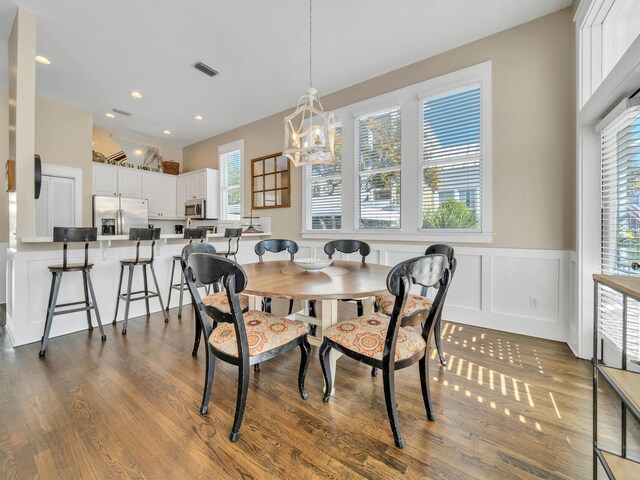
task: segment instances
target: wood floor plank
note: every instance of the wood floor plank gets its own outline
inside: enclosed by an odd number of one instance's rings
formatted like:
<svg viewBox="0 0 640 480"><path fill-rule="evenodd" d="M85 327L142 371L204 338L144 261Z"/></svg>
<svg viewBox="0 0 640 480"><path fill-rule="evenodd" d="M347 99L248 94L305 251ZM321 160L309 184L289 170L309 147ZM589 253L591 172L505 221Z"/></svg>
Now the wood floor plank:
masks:
<svg viewBox="0 0 640 480"><path fill-rule="evenodd" d="M198 358L191 358L193 323L191 309L187 305L180 320L172 309L167 325L159 314L131 319L126 337L120 335L121 325L107 327L108 340L103 344L95 333L82 332L52 339L45 358L37 358L38 344L12 349L3 327L0 331L0 478L94 478L369 479L470 479L545 478L550 480L591 478L591 370L588 362L575 359L565 344L446 322L443 326L443 342L449 366L442 368L433 354L429 373L436 421L427 421L422 399L417 365L396 373L396 395L405 449L396 449L386 415L382 377L371 378L370 368L344 357L337 363L336 393L327 404L322 401L323 381L315 347L307 379L308 401L301 400L297 387L298 349L262 365L260 373L252 373L246 410L239 440L233 444L228 439L235 411L237 369L218 360L208 415L199 415L204 377L204 355L202 345ZM610 437L615 439L617 401L609 400L601 418L613 425ZM637 431L629 431L630 442L638 441Z"/></svg>

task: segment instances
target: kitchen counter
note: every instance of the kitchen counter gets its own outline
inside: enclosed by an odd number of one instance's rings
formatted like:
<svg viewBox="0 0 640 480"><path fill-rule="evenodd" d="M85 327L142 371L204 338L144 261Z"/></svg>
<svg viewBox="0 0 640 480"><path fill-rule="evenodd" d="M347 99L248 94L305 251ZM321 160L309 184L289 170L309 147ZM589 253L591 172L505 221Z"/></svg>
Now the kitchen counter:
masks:
<svg viewBox="0 0 640 480"><path fill-rule="evenodd" d="M110 241L129 241L129 235L97 235L97 242ZM24 243L52 243L53 241L52 237L24 237L20 240ZM261 233L242 233L243 238L249 237L258 238L271 236L271 232L265 232ZM161 234L160 238L161 240L176 239L184 239L183 234ZM224 232L214 233L209 233L206 238L224 238Z"/></svg>

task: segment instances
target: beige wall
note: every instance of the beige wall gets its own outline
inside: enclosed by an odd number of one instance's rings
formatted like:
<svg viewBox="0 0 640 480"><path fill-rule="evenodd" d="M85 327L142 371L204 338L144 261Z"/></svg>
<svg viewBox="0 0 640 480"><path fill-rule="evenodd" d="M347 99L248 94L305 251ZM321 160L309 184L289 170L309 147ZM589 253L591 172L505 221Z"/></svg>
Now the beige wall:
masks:
<svg viewBox="0 0 640 480"><path fill-rule="evenodd" d="M94 141L96 142L95 149L100 152L107 137L113 138L117 143L117 137L129 141L159 148L163 159L167 161L174 161L180 163L180 170L182 173L183 153L182 147L178 147L170 144L145 137L121 131L95 126L94 129Z"/></svg>
<svg viewBox="0 0 640 480"><path fill-rule="evenodd" d="M35 152L39 154L43 163L71 167L81 168L83 177L83 213L82 224L89 227L92 222L91 202L92 182L91 164L92 160L92 134L93 120L92 113L47 99L36 97L35 134Z"/></svg>
<svg viewBox="0 0 640 480"><path fill-rule="evenodd" d="M571 7L563 10L361 83L322 98L325 108L334 109L490 60L493 67L493 210L494 247L575 250L575 46ZM222 144L244 138L245 165L253 158L280 151L282 146L284 115L290 113L290 109L187 147L183 151L185 172L205 167L217 168L217 147ZM264 210L260 214L271 216L273 233L279 236L300 239L301 223L301 169L293 169L292 208ZM245 214L251 201L248 188L244 193ZM245 185L249 185L249 169L245 167ZM298 94L292 91L292 100Z"/></svg>

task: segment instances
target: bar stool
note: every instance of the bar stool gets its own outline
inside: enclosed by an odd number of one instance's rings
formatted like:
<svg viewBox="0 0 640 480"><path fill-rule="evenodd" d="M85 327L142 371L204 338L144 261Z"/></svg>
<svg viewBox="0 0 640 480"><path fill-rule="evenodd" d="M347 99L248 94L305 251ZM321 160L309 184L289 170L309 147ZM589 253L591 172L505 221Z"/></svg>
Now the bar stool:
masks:
<svg viewBox="0 0 640 480"><path fill-rule="evenodd" d="M217 255L224 256L226 259L233 255L234 261L237 261L236 256L239 249L239 243L242 232L242 228L225 228L224 238L228 240L228 246L227 251L221 251L217 252Z"/></svg>
<svg viewBox="0 0 640 480"><path fill-rule="evenodd" d="M90 276L90 271L94 266L88 262L88 250L89 242L97 241L97 228L79 228L53 227L53 242L63 242L63 265L55 265L47 267L52 274L52 280L47 310L47 314L43 336L41 340L41 349L39 353L40 358L45 354L52 323L54 316L82 311L86 311L88 330L92 332L91 310L95 310L96 319L100 330L102 342L106 340ZM83 272L84 301L75 302L57 305L57 299L62 278L63 272ZM69 264L67 260L67 249L68 243L85 242L84 264ZM57 311L58 308L62 308L84 304L82 307Z"/></svg>
<svg viewBox="0 0 640 480"><path fill-rule="evenodd" d="M128 323L129 310L130 302L134 301L145 300L146 306L146 314L150 317L149 302L149 298L158 297L165 322L169 322L165 311L153 265L155 241L159 239L161 230L160 228L130 228L129 240L137 242L136 247L136 255L135 259L120 260L121 269L116 306L113 323L115 326L117 319L118 308L120 299L126 301L124 322L122 335L126 335ZM143 266L144 290L132 292L133 273L136 266ZM142 241L151 241L151 246L150 258L140 258L140 245ZM121 293L121 289L125 266L129 267L128 284L126 293ZM147 277L147 265L150 267L156 290L155 292L149 291ZM133 295L140 295L134 298Z"/></svg>
<svg viewBox="0 0 640 480"><path fill-rule="evenodd" d="M178 318L182 317L183 296L183 292L188 289L185 283L184 275L180 263L183 255L174 255L172 259L172 266L170 280L170 288L169 290L166 311L170 309L171 294L173 289L179 290L180 293L179 298L179 305ZM189 244L193 244L193 240L200 240L201 244L207 237L208 229L191 228L187 228L184 231L183 239L189 239ZM180 283L173 283L176 262L178 263L178 267L181 273ZM208 293L208 285L207 287L207 295Z"/></svg>

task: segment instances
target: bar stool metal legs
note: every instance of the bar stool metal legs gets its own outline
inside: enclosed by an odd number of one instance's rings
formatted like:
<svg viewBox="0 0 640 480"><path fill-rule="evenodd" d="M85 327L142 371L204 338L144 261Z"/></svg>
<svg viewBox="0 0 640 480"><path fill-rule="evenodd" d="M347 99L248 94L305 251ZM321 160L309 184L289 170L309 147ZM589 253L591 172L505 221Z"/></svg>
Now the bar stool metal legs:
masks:
<svg viewBox="0 0 640 480"><path fill-rule="evenodd" d="M184 278L184 274L180 265L180 258L181 257L177 256L173 258L171 274L170 279L170 287L169 291L167 304L166 308L167 312L170 308L171 294L173 289L179 290L179 303L178 318L182 318L182 309L183 305L184 291L186 288ZM180 283L174 283L174 277L176 262L179 264L180 279Z"/></svg>
<svg viewBox="0 0 640 480"><path fill-rule="evenodd" d="M125 308L124 321L122 335L126 335L128 326L129 314L130 305L132 301L145 300L146 315L150 316L149 298L158 298L165 322L168 322L168 317L165 310L164 304L162 300L154 268L153 263L141 264L132 263L127 265L128 269L127 291L122 294L122 284L125 264L121 265L121 273L118 288L118 292L114 317L112 324L116 326L117 320L118 307L121 299L125 301ZM133 292L132 289L134 268L138 265L142 265L143 269L144 290ZM156 291L149 291L147 271L147 265L149 266L155 286Z"/></svg>
<svg viewBox="0 0 640 480"><path fill-rule="evenodd" d="M93 328L91 317L91 310L95 310L96 320L101 334L101 338L104 342L106 339L90 276L89 269L81 269L83 280L84 300L58 305L57 301L63 274L62 269L52 271L52 280L43 335L41 341L41 348L39 352L40 357L45 355L47 347L54 316L83 311L86 311L88 330L92 332ZM57 308L72 307L70 306L83 305L83 307L56 311Z"/></svg>

